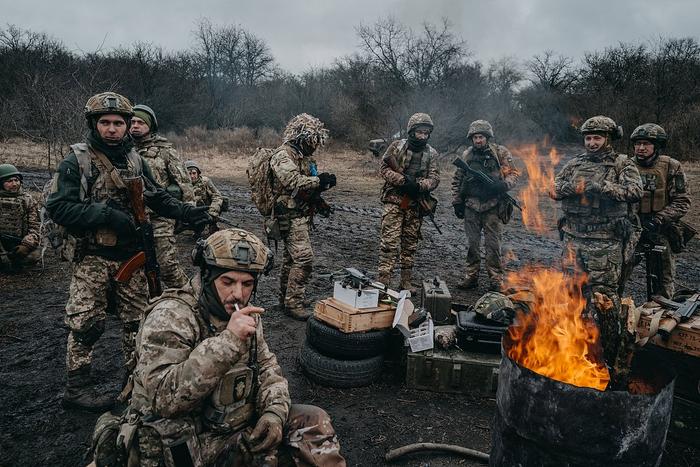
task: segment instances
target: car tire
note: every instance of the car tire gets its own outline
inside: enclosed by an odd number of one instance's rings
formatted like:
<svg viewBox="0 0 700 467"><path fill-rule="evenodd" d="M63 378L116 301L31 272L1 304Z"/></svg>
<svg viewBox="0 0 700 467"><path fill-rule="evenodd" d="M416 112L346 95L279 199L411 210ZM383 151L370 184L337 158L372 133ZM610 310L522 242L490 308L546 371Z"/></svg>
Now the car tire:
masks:
<svg viewBox="0 0 700 467"><path fill-rule="evenodd" d="M384 353L387 347L388 337L390 332L386 330L346 333L340 331L311 316L307 323L307 328L306 332L307 340L311 346L318 350L321 354L338 359L352 360L363 359L376 356Z"/></svg>
<svg viewBox="0 0 700 467"><path fill-rule="evenodd" d="M300 351L299 360L301 367L311 380L323 386L338 388L349 388L367 386L376 380L382 373L384 357L380 355L365 359L353 360L341 360L326 356L322 354L305 342Z"/></svg>

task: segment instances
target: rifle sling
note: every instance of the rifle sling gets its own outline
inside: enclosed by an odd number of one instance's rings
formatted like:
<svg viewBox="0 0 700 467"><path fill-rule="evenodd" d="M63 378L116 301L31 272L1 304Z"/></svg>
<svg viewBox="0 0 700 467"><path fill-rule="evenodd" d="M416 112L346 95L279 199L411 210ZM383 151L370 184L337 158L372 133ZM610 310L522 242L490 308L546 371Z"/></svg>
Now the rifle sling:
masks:
<svg viewBox="0 0 700 467"><path fill-rule="evenodd" d="M114 184L120 189L126 189L126 185L123 180L119 172L114 166L105 154L92 148L90 148L91 153L99 160L101 164L105 166Z"/></svg>

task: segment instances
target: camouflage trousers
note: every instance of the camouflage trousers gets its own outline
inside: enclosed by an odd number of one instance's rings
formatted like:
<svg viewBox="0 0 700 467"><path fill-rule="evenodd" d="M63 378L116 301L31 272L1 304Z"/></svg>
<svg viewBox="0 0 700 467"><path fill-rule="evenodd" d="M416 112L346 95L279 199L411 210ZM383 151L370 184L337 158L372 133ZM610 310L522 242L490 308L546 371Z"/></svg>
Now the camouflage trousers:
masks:
<svg viewBox="0 0 700 467"><path fill-rule="evenodd" d="M188 443L190 448L199 449L199 453L189 452L193 459L201 459L201 465L195 461L195 465L212 466L227 466L284 465L344 467L346 463L340 452L340 445L328 414L318 406L293 404L283 428L283 438L280 445L273 451L252 456L240 443L241 435L251 433L253 426L234 434L216 434L209 432L202 433L197 436L197 443ZM163 445L154 429L143 427L139 429L138 465L142 467L156 467L169 466L164 460Z"/></svg>
<svg viewBox="0 0 700 467"><path fill-rule="evenodd" d="M401 209L399 205L391 203L384 203L380 232L380 246L378 272L379 276L391 277L398 254L401 271L410 271L414 265L414 258L421 236L421 230L422 220L415 209Z"/></svg>
<svg viewBox="0 0 700 467"><path fill-rule="evenodd" d="M616 239L601 239L576 237L566 233L564 238L566 245L563 255L567 257L572 254L575 259L577 267L588 275L584 293L589 302L586 313L595 319L600 331L605 361L611 365L615 362L626 325L627 317L621 315L621 305L618 293L618 286L622 271L622 242ZM596 291L611 299L613 308L605 312L598 311L592 304L591 298Z"/></svg>
<svg viewBox="0 0 700 467"><path fill-rule="evenodd" d="M160 269L161 280L166 288L181 288L188 280L187 276L176 258L176 239L174 234L175 220L153 216L152 221L157 259Z"/></svg>
<svg viewBox="0 0 700 467"><path fill-rule="evenodd" d="M481 260L481 236L483 230L486 270L492 283L499 283L503 281L504 272L502 256L502 238L504 225L498 214L498 206L483 212L478 212L465 206L464 221L464 228L468 243L467 250L467 262L465 276L466 281L478 280Z"/></svg>
<svg viewBox="0 0 700 467"><path fill-rule="evenodd" d="M122 348L127 372L131 372L135 365L135 338L142 315L147 303L147 282L142 270L137 271L127 284L118 284L113 279L121 263L97 256L88 255L83 258L81 262L73 265L73 272L69 288L69 296L66 308L65 322L69 329L66 360L67 371L72 371L91 364L93 347L104 331L107 310L110 304L114 306L117 316L122 324Z"/></svg>
<svg viewBox="0 0 700 467"><path fill-rule="evenodd" d="M655 292L667 298L672 299L675 293L675 273L676 271L674 253L673 255L668 239L663 235L659 234L651 234L645 233L643 240L647 240L653 244L665 247L664 252L660 254L660 270L656 270L650 271L659 278L658 284L658 288ZM641 261L644 255L641 247L644 241L638 243L635 251L634 260L632 267L636 267Z"/></svg>
<svg viewBox="0 0 700 467"><path fill-rule="evenodd" d="M284 252L280 275L280 294L279 301L289 310L304 308L305 289L311 275L313 267L313 251L311 245L309 233L309 217L300 217L289 220L289 228L286 232L282 232L282 238L284 246Z"/></svg>

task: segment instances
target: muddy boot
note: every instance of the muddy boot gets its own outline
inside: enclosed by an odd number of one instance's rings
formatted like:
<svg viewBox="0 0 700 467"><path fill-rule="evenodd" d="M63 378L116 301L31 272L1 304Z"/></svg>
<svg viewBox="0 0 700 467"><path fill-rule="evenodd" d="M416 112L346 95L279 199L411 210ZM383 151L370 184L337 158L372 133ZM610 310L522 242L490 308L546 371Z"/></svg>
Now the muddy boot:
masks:
<svg viewBox="0 0 700 467"><path fill-rule="evenodd" d="M476 289L478 286L478 277L474 277L468 278L465 277L458 285L457 283L457 288L463 290L467 290Z"/></svg>
<svg viewBox="0 0 700 467"><path fill-rule="evenodd" d="M306 321L312 314L302 307L289 308L291 307L285 307L284 312L285 315L290 317L296 320L302 321Z"/></svg>
<svg viewBox="0 0 700 467"><path fill-rule="evenodd" d="M67 376L67 382L62 401L62 406L67 409L75 408L100 413L108 410L114 406L114 399L109 396L98 394L93 386L93 381L90 375L90 367L86 366L76 370L68 371Z"/></svg>
<svg viewBox="0 0 700 467"><path fill-rule="evenodd" d="M411 281L411 270L402 270L401 272L400 287L399 285L400 290L408 290L413 296L416 292L416 288L412 286Z"/></svg>

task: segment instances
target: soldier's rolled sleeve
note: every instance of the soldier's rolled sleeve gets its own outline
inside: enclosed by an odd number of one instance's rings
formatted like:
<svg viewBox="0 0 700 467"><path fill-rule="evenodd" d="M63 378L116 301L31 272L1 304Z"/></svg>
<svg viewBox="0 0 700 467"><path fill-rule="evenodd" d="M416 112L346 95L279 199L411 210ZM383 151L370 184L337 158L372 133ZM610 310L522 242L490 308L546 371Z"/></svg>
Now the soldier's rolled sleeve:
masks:
<svg viewBox="0 0 700 467"><path fill-rule="evenodd" d="M276 178L286 189L291 191L296 190L305 191L318 189L320 185L320 179L316 176L308 176L301 173L296 163L292 159L284 148L273 155L270 162L271 168Z"/></svg>
<svg viewBox="0 0 700 467"><path fill-rule="evenodd" d="M637 202L643 197L643 184L638 170L632 162L628 161L624 166L617 177L617 181L604 180L601 186L601 193L610 198L618 201Z"/></svg>
<svg viewBox="0 0 700 467"><path fill-rule="evenodd" d="M258 354L258 362L260 370L259 377L260 385L257 398L257 409L259 413L269 412L279 416L282 421L286 421L291 404L287 381L282 374L282 370L277 361L275 356L270 350L263 336L262 325L259 325L257 332Z"/></svg>
<svg viewBox="0 0 700 467"><path fill-rule="evenodd" d="M200 404L215 388L219 381L247 351L247 344L227 330L216 336L205 339L196 346L198 327L195 317L185 318L173 310L156 307L144 322L141 339L140 356L137 370L140 374L154 411L161 416L172 418L190 411Z"/></svg>

